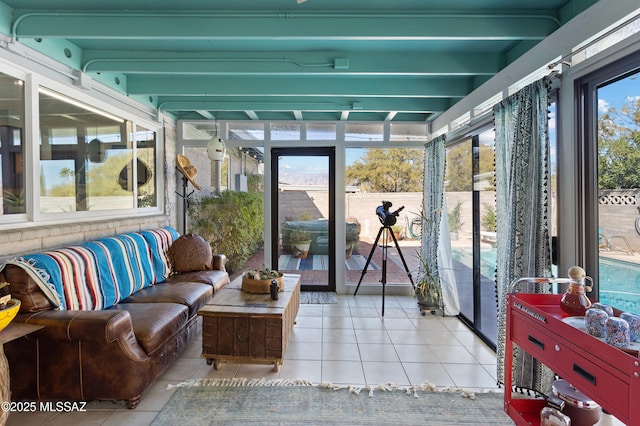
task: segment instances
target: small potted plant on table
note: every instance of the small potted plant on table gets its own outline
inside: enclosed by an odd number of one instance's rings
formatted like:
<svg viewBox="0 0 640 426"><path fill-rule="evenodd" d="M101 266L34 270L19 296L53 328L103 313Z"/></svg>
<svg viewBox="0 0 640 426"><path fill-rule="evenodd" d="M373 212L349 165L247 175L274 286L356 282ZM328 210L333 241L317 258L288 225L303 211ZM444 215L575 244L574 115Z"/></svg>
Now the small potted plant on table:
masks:
<svg viewBox="0 0 640 426"><path fill-rule="evenodd" d="M282 273L271 269L265 265L262 268L245 271L242 276L242 284L241 286L242 290L251 293L255 293L266 294L270 293L270 286L273 280L277 282L279 291L282 291L284 287L284 277Z"/></svg>

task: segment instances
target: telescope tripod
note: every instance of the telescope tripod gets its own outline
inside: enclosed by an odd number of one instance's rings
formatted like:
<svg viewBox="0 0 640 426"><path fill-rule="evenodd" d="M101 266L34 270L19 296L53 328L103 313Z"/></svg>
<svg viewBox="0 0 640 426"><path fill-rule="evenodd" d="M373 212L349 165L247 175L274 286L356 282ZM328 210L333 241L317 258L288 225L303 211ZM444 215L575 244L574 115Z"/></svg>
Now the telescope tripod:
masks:
<svg viewBox="0 0 640 426"><path fill-rule="evenodd" d="M395 236L389 225L383 225L380 229L364 267L355 291L354 296L356 295L369 265L371 261L381 236L383 237L383 241L381 245L382 251L382 275L381 279L382 287L382 316L384 316L385 302L385 294L387 267L387 259L389 243L389 234L393 241L404 266L405 270L415 292L416 288L413 279Z"/></svg>

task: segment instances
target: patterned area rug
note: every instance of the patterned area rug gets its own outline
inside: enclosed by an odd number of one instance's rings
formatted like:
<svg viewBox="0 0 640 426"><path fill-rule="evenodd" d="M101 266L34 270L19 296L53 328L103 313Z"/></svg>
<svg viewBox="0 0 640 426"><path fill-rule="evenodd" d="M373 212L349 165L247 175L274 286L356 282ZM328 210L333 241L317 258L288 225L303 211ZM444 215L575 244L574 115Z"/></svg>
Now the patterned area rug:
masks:
<svg viewBox="0 0 640 426"><path fill-rule="evenodd" d="M379 387L375 389L368 388L340 387L329 384L311 385L262 382L260 383L245 383L227 384L220 382L182 384L152 423L156 426L169 425L376 425L453 425L457 424L510 425L514 424L503 411L503 395L499 393L475 393L454 389L439 391L429 385L404 388L391 386Z"/></svg>
<svg viewBox="0 0 640 426"><path fill-rule="evenodd" d="M335 292L308 292L304 291L300 293L300 304L333 304L337 303L337 296Z"/></svg>
<svg viewBox="0 0 640 426"><path fill-rule="evenodd" d="M302 259L293 257L289 255L280 255L278 261L278 269L287 271L302 270L328 270L328 255L310 255L306 258ZM360 255L353 255L344 261L346 270L363 270L367 257ZM368 270L379 270L378 265L372 260L368 266Z"/></svg>

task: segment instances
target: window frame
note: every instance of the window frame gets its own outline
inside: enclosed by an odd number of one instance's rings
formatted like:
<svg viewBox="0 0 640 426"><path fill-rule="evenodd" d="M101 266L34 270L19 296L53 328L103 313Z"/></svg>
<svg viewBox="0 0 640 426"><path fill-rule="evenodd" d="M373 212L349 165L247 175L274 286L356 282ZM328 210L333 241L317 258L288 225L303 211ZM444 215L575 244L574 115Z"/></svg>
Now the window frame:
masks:
<svg viewBox="0 0 640 426"><path fill-rule="evenodd" d="M576 79L575 84L575 100L577 116L577 128L579 133L578 156L578 172L581 179L578 179L579 192L582 196L580 207L582 211L578 216L579 220L579 230L577 238L578 253L583 256L578 262L584 265L594 282L592 293L597 301L599 297L599 269L598 230L599 222L598 191L598 121L598 109L597 88L623 78L629 74L640 70L640 50L637 50Z"/></svg>
<svg viewBox="0 0 640 426"><path fill-rule="evenodd" d="M116 106L117 102L107 102L104 97L94 92L87 93L71 86L36 73L11 66L11 63L0 60L5 75L22 80L24 84L24 127L22 136L24 145L25 189L26 214L0 215L0 229L13 229L72 222L111 219L122 219L136 215L150 215L162 214L167 201L165 192L166 182L165 172L164 123L157 120L143 118L127 111L124 104ZM121 117L133 130L141 127L154 132L156 146L155 171L154 175L156 194L155 206L138 207L137 197L133 199L132 208L103 210L44 213L40 213L40 188L38 184L40 177L40 119L39 86L61 94L73 101L85 104L111 115ZM136 159L136 143L132 140L133 158Z"/></svg>

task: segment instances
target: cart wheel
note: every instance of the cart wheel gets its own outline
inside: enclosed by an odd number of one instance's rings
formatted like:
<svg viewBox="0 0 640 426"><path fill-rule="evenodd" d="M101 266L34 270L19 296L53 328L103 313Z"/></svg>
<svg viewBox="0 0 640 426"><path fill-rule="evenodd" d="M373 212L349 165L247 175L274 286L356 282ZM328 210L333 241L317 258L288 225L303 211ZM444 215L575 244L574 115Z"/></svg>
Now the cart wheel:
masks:
<svg viewBox="0 0 640 426"><path fill-rule="evenodd" d="M211 365L213 364L213 359L209 358L206 359L206 364L210 366Z"/></svg>

